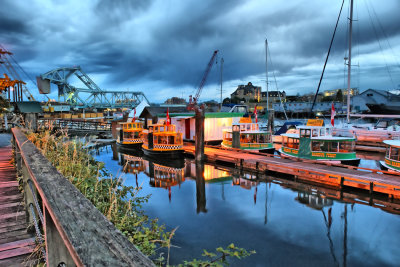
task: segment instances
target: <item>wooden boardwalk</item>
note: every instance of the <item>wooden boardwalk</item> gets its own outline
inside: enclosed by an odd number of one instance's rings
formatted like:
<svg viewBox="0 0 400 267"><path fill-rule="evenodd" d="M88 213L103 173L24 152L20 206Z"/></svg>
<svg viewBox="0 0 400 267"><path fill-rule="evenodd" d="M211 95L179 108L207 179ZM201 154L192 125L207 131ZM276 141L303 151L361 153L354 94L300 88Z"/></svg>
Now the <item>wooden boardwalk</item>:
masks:
<svg viewBox="0 0 400 267"><path fill-rule="evenodd" d="M314 163L310 161L292 161L294 160L258 153L250 153L235 149L225 149L208 146L205 149L206 160L210 162L216 162L232 164L239 168L252 171L263 172L270 171L294 176L294 178L316 184L321 184L335 188L350 187L360 189L367 190L371 193L381 193L386 194L391 198L400 199L400 176L384 174L364 170L360 170L349 168L344 168L336 166ZM184 145L185 154L194 155L195 146L189 145Z"/></svg>
<svg viewBox="0 0 400 267"><path fill-rule="evenodd" d="M12 148L10 143L11 135L5 134L0 134L0 266L29 266L35 262L32 260L26 260L32 252L35 246L35 240L32 235L27 233L27 229L28 225L26 221L26 216L23 197L19 190L15 168L11 163L12 155Z"/></svg>

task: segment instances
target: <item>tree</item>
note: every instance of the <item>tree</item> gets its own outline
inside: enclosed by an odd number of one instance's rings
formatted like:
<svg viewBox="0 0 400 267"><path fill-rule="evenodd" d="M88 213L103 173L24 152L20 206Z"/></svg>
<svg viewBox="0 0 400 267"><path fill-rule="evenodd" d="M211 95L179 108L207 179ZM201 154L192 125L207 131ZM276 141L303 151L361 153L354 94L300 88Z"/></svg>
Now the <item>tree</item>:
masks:
<svg viewBox="0 0 400 267"><path fill-rule="evenodd" d="M228 98L226 98L223 100L223 104L230 104L231 102L230 98L226 97Z"/></svg>
<svg viewBox="0 0 400 267"><path fill-rule="evenodd" d="M10 106L9 102L5 99L0 96L0 113L4 113Z"/></svg>
<svg viewBox="0 0 400 267"><path fill-rule="evenodd" d="M339 89L336 95L335 100L335 101L342 102L343 102L343 93L341 89Z"/></svg>

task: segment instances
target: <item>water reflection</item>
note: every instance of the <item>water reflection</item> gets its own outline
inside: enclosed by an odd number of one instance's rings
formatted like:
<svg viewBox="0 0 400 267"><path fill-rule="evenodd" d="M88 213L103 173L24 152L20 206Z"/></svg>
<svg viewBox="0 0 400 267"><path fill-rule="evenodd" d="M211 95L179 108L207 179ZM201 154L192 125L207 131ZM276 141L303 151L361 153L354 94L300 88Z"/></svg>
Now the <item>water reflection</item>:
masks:
<svg viewBox="0 0 400 267"><path fill-rule="evenodd" d="M119 162L110 160L112 156L111 151L106 151L96 158L105 162L108 169L114 173L118 173L126 166L126 185L143 185L142 194L152 194L150 202L144 205L147 214L152 217L156 217L170 229L180 226L173 241L181 249L171 248L171 264L177 264L185 260L200 257L203 249L212 250L216 247L227 245L232 242L239 246L256 250L257 254L243 261L233 262L233 266L278 266L361 266L394 265L400 261L400 257L397 253L400 242L397 237L400 233L400 216L391 214L400 214L400 203L389 200L384 196L372 195L362 192L343 191L306 184L287 178L242 172L233 168L208 164L196 165L193 161L187 160L174 165L159 161L150 161L139 154L127 153L120 154ZM171 201L166 201L168 192Z"/></svg>

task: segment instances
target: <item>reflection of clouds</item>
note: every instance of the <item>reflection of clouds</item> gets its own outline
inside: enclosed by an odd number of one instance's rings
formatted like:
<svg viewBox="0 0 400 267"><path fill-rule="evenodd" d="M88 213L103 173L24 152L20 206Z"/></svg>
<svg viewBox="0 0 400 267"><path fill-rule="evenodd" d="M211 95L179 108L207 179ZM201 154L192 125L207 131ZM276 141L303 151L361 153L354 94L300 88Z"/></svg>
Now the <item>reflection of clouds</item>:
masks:
<svg viewBox="0 0 400 267"><path fill-rule="evenodd" d="M148 185L149 177L143 172L138 174L138 179L143 188L138 194L143 195L152 195L148 203L143 204L146 213L153 217L159 218L160 223L165 223L168 229L179 227L173 242L182 248L173 251L172 262L176 264L196 253L198 247L206 248L225 243L232 242L247 249L255 249L258 253L241 262L250 266L268 264L274 266L330 266L334 265L327 236L327 229L322 212L312 208L295 200L300 191L295 188L286 188L282 185L274 183L270 185L261 181L257 186L257 204L254 203L254 187L249 191L237 186L232 186L230 180L213 183L206 183L204 188L207 213L197 213L196 180L188 179L179 187L171 187L172 199L170 204L167 200L168 192ZM353 209L348 205L347 217L348 223L347 237L348 243L348 266L380 266L385 265L396 266L400 260L398 252L400 240L396 237L400 236L400 217L366 205L355 204ZM330 234L338 262L342 264L344 225L344 202L332 200L332 206L322 208L327 215L328 209L332 207L332 221ZM116 173L119 167L116 161L110 161L110 154L104 153L95 158L105 162L108 169ZM127 173L125 185L135 185L135 176ZM222 169L218 174L236 177L229 169ZM266 203L268 207L268 223L264 225ZM189 171L185 171L185 176L194 178ZM185 170L191 170L188 161ZM236 175L243 179L252 177ZM264 202L268 195L267 203Z"/></svg>

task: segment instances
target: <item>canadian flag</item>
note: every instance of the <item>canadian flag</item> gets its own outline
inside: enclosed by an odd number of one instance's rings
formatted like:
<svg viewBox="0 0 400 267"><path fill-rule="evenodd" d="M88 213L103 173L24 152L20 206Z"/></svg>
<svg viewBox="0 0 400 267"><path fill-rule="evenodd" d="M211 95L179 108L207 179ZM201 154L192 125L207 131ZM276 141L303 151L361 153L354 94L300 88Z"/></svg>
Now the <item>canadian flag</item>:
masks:
<svg viewBox="0 0 400 267"><path fill-rule="evenodd" d="M167 126L170 125L169 109L170 108L167 108L166 120L166 124Z"/></svg>
<svg viewBox="0 0 400 267"><path fill-rule="evenodd" d="M331 125L334 126L334 118L336 114L334 104L332 101L331 114Z"/></svg>
<svg viewBox="0 0 400 267"><path fill-rule="evenodd" d="M136 108L134 108L134 113L133 122L135 122L136 118Z"/></svg>
<svg viewBox="0 0 400 267"><path fill-rule="evenodd" d="M257 109L257 105L255 105L254 111L255 119L255 123L258 123Z"/></svg>

